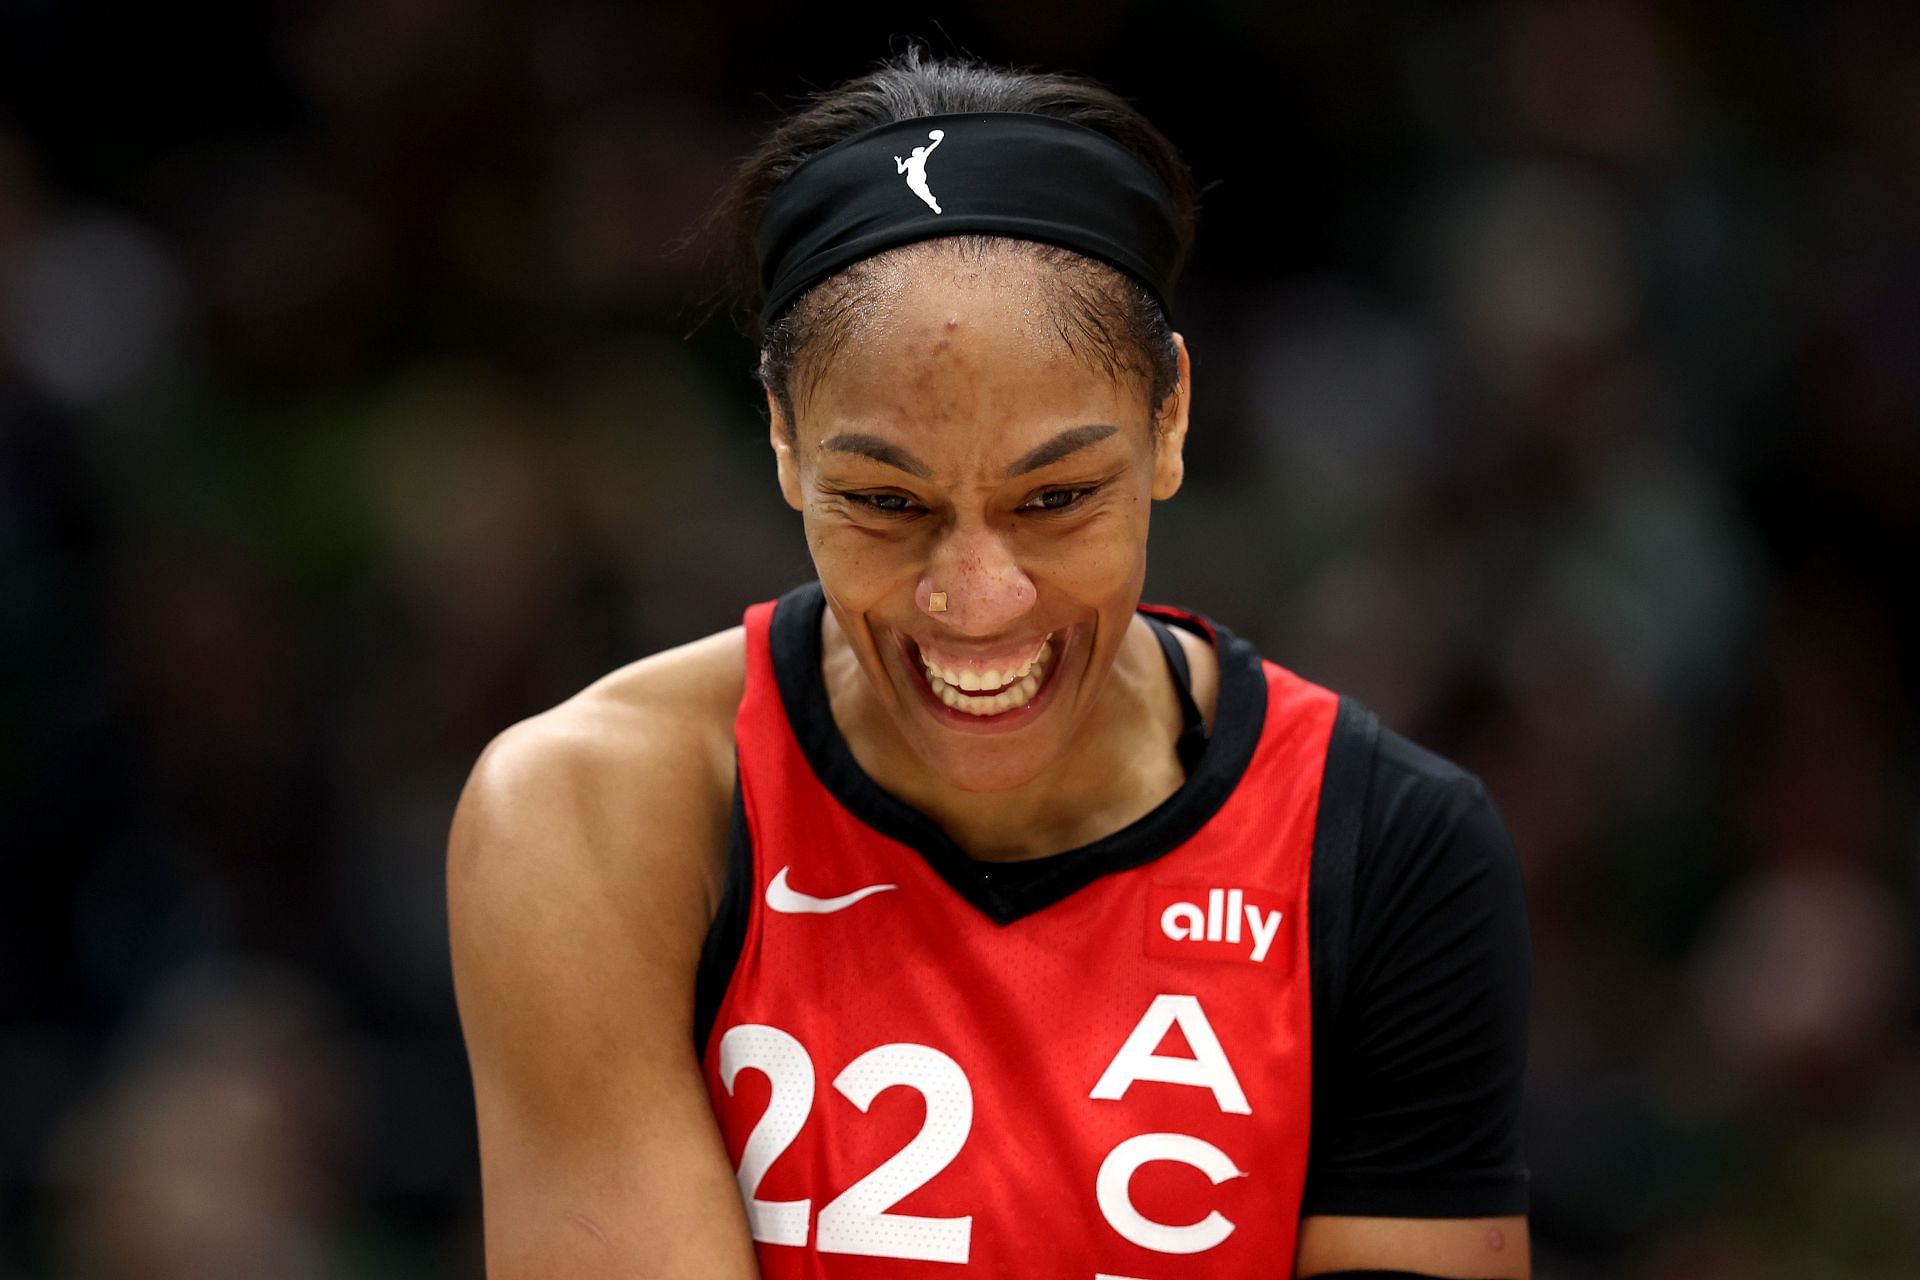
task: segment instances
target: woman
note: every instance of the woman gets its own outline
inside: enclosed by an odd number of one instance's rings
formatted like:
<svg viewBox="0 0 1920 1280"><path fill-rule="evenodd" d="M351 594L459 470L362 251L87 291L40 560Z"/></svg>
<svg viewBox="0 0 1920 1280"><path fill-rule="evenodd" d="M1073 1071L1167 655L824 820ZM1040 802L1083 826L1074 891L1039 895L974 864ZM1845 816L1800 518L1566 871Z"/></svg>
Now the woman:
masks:
<svg viewBox="0 0 1920 1280"><path fill-rule="evenodd" d="M1191 241L1194 201L1187 169L1163 137L1122 101L1090 81L927 59L915 51L816 99L746 161L724 207L753 251L770 432L781 494L802 516L819 580L747 609L742 626L632 664L497 738L476 765L453 824L448 874L456 982L477 1093L489 1274L518 1277L1053 1275L1172 1278L1342 1274L1519 1277L1528 1275L1524 1171L1516 1138L1529 953L1516 858L1479 782L1379 725L1366 710L1263 659L1224 625L1176 607L1141 605L1150 502L1178 491L1193 375L1166 298Z"/></svg>

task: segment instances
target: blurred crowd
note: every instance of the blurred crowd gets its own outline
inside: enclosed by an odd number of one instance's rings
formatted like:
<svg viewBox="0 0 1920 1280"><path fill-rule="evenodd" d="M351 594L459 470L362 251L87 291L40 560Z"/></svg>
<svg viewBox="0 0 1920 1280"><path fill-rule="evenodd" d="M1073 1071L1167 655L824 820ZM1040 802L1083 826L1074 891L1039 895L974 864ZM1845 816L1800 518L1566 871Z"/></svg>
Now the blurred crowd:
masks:
<svg viewBox="0 0 1920 1280"><path fill-rule="evenodd" d="M721 628L812 572L797 519L777 496L749 344L728 321L706 212L735 160L797 95L858 73L916 29L944 50L1095 74L1141 105L1186 154L1204 187L1199 249L1176 303L1196 386L1186 488L1156 510L1147 598L1198 608L1480 774L1514 830L1529 881L1538 968L1527 1118L1541 1280L1888 1280L1920 1274L1920 812L1914 687L1920 641L1920 11L1904 3L1687 5L1584 0L1461 6L973 2L936 26L853 8L360 0L201 8L17 1L0 5L0 787L8 876L0 927L0 1278L461 1277L481 1274L477 1146L447 959L442 872L447 824L467 768L492 734L630 659Z"/></svg>

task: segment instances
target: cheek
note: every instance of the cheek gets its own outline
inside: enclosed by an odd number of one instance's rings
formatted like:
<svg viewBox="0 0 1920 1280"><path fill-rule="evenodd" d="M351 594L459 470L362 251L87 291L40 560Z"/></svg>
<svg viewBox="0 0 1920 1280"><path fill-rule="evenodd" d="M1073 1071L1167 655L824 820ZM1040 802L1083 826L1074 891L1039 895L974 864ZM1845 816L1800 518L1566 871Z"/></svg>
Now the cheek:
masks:
<svg viewBox="0 0 1920 1280"><path fill-rule="evenodd" d="M1035 541L1032 568L1042 571L1075 596L1092 599L1125 591L1141 572L1145 555L1147 503L1128 496L1115 499L1068 535Z"/></svg>
<svg viewBox="0 0 1920 1280"><path fill-rule="evenodd" d="M817 518L809 507L804 520L809 550L819 577L829 591L850 612L869 612L904 583L910 593L914 579L913 554L906 543L877 538L834 517L822 515Z"/></svg>

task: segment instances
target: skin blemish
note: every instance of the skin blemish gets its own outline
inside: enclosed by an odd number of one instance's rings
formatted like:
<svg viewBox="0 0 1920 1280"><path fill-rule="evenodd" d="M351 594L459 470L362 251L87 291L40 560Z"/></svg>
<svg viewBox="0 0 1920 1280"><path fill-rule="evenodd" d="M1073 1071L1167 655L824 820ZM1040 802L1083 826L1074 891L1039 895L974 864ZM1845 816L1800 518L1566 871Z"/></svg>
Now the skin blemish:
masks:
<svg viewBox="0 0 1920 1280"><path fill-rule="evenodd" d="M1486 1234L1486 1241L1490 1250L1497 1252L1503 1250L1505 1245L1504 1233L1499 1228L1489 1228Z"/></svg>
<svg viewBox="0 0 1920 1280"><path fill-rule="evenodd" d="M592 1235L604 1246L610 1247L610 1240L600 1226L591 1219L574 1211L563 1211L563 1219L568 1222L583 1229Z"/></svg>

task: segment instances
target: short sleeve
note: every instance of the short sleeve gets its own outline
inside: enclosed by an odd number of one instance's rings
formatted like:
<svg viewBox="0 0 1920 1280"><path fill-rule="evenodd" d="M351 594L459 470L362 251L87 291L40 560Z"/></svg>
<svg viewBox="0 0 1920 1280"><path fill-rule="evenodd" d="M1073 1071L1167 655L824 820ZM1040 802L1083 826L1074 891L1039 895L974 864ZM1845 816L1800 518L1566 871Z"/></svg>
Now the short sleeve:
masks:
<svg viewBox="0 0 1920 1280"><path fill-rule="evenodd" d="M1350 740L1343 748L1338 721L1322 802L1322 828L1329 826L1329 807L1359 807L1358 838L1317 846L1310 912L1328 911L1312 932L1315 963L1338 969L1336 982L1315 981L1312 1135L1302 1213L1398 1217L1478 1217L1526 1213L1529 1175L1522 1152L1520 1115L1531 982L1531 942L1519 861L1507 826L1478 778L1378 724L1366 737L1371 762L1357 761L1351 721L1372 713L1342 714ZM1338 750L1349 758L1335 769Z"/></svg>

